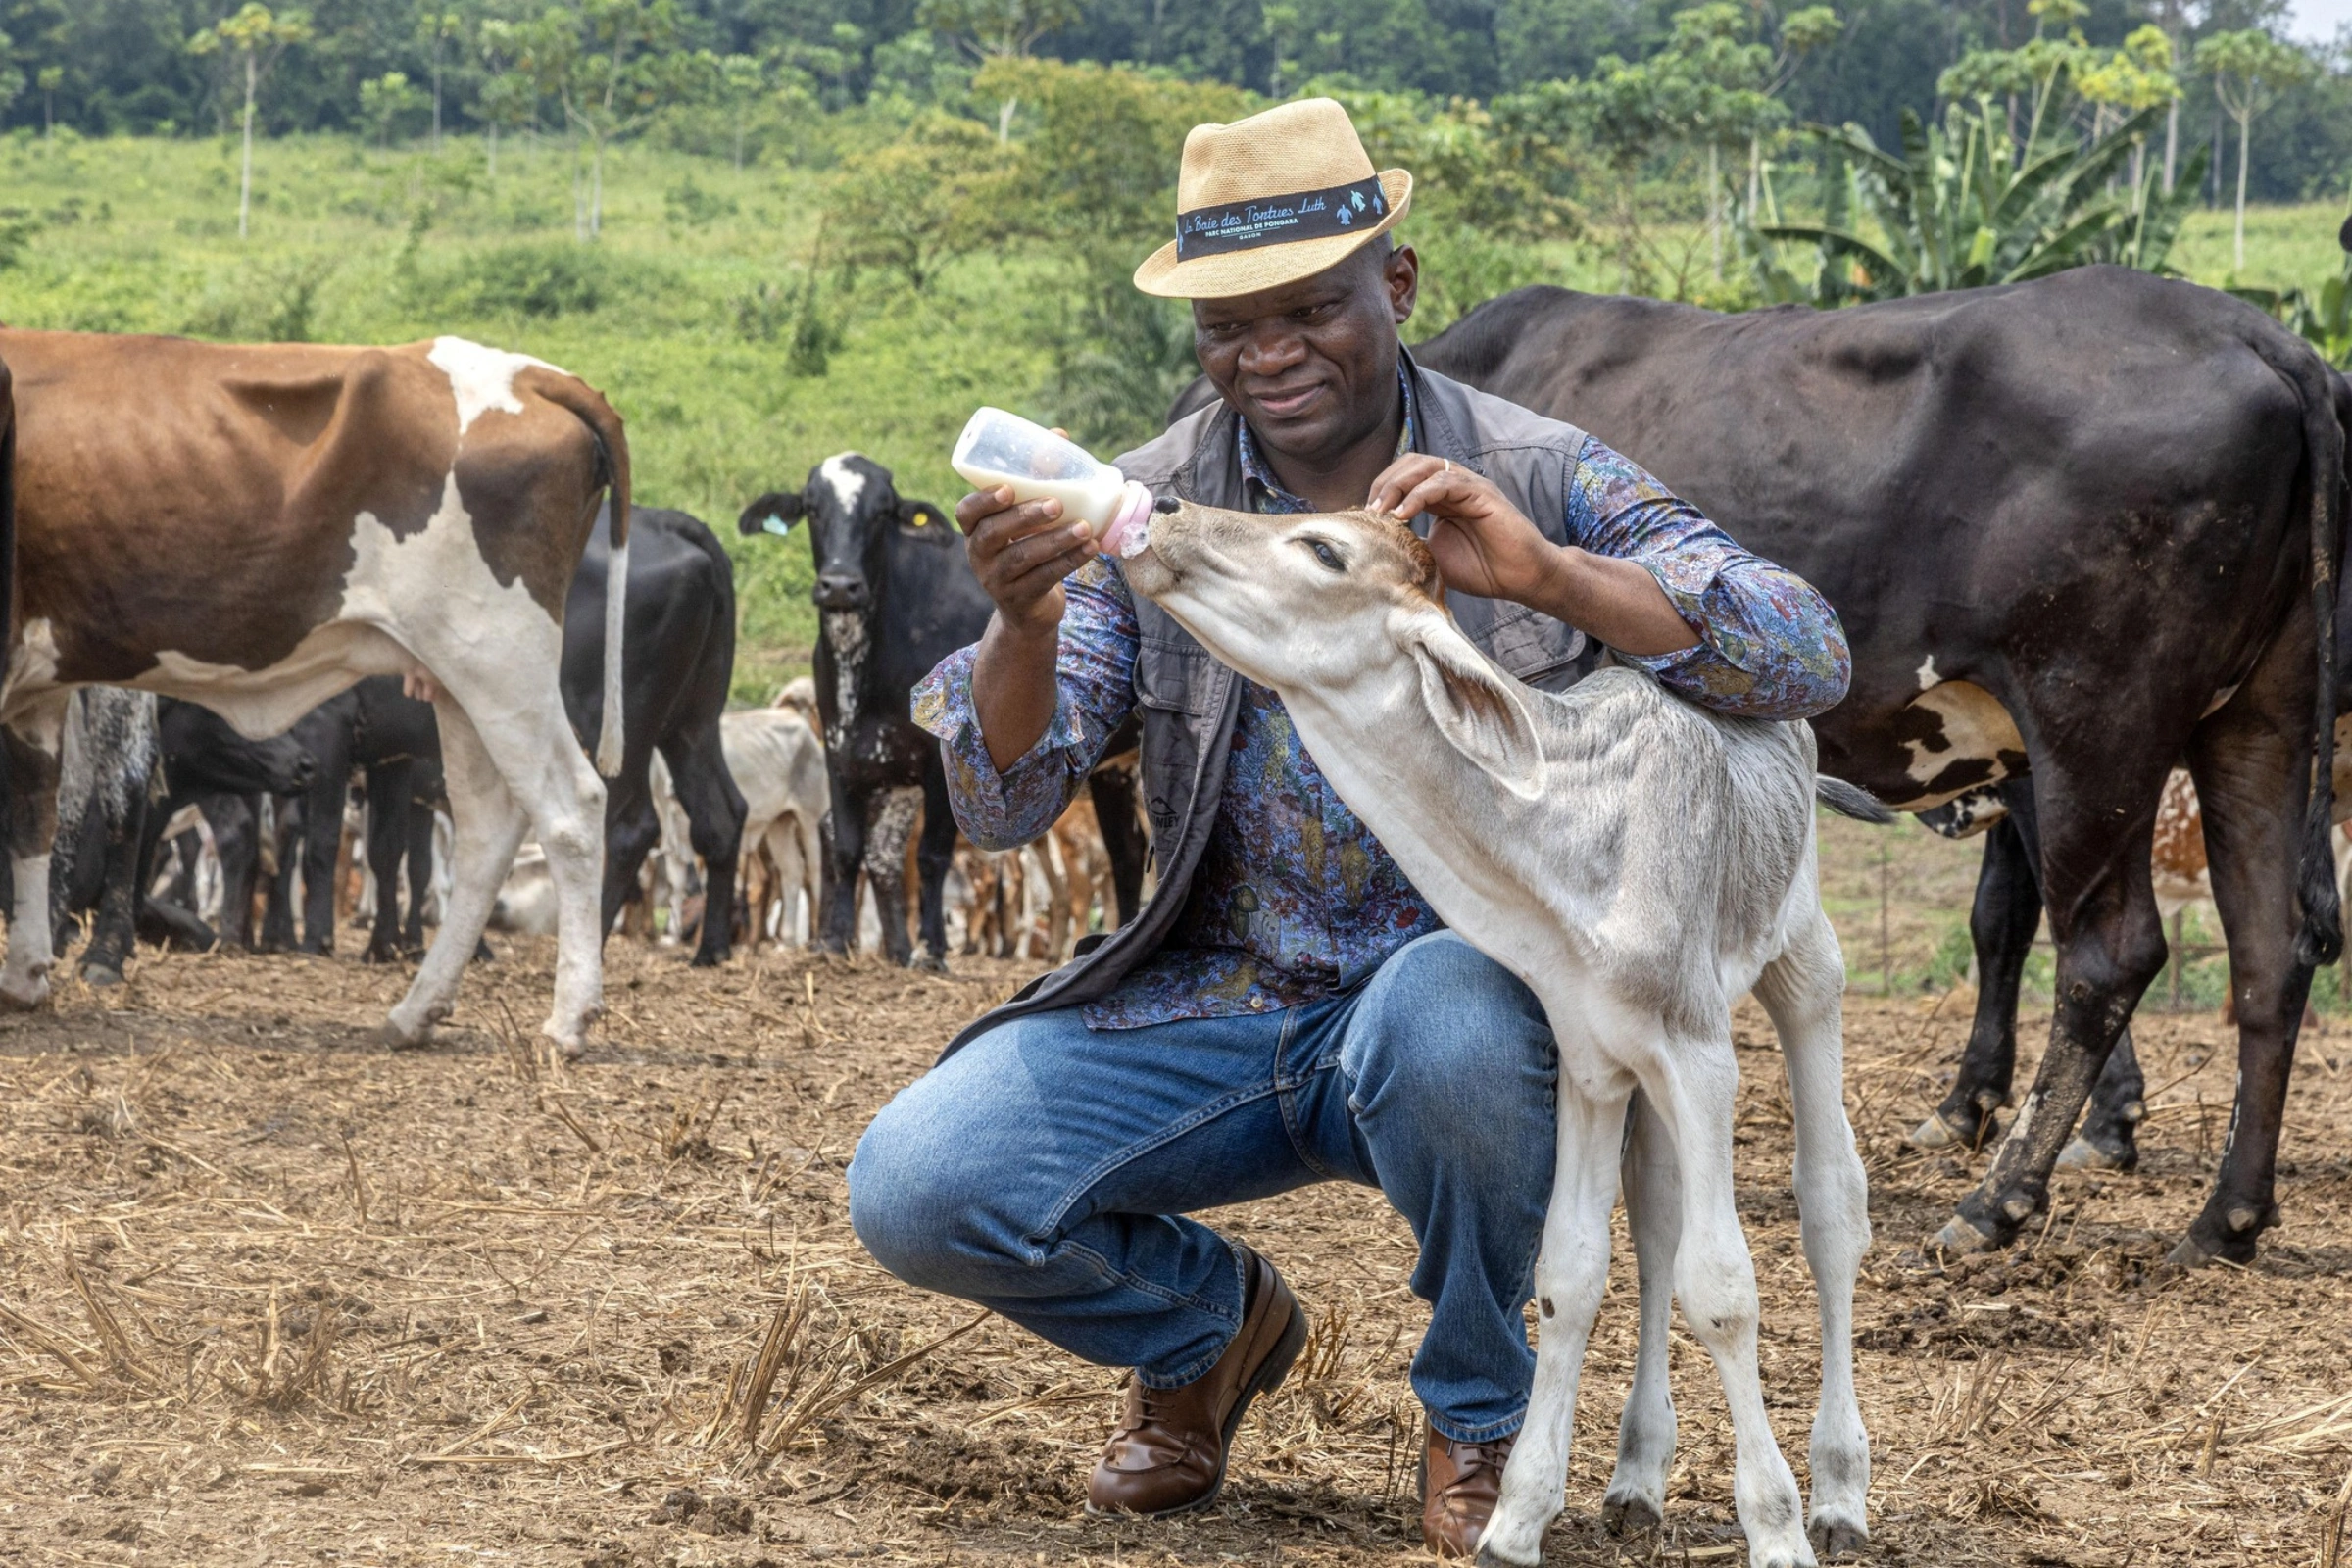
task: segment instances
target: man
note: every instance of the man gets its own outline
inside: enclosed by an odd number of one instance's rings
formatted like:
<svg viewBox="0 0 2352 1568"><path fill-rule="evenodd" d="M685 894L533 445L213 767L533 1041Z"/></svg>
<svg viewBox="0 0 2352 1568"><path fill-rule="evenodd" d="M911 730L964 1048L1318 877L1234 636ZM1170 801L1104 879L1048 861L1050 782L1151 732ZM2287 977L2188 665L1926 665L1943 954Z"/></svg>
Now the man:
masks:
<svg viewBox="0 0 2352 1568"><path fill-rule="evenodd" d="M947 660L916 692L917 719L943 740L957 819L977 844L1010 847L1043 833L1085 778L1112 730L1136 713L1160 887L1136 921L963 1032L935 1069L886 1106L861 1140L850 1173L853 1223L874 1256L906 1281L985 1304L1087 1361L1134 1367L1123 1413L1090 1479L1089 1509L1164 1515L1205 1505L1220 1490L1235 1430L1253 1397L1279 1384L1304 1339L1303 1311L1267 1259L1181 1215L1334 1178L1378 1185L1410 1225L1421 1249L1412 1287L1433 1308L1411 1374L1426 1410L1423 1537L1440 1555L1469 1555L1488 1519L1533 1377L1522 1318L1553 1167L1555 1047L1533 993L1448 931L1324 780L1275 697L1218 664L1153 604L1135 599L1085 524L1001 490L967 495L957 510L975 570L998 607L982 642ZM1587 637L1696 702L1758 717L1802 718L1843 696L1848 656L1833 612L1801 580L1747 554L1633 464L1578 431L1418 368L1396 335L1414 306L1418 259L1389 235L1409 205L1409 174L1374 172L1341 107L1316 99L1191 133L1182 156L1177 240L1142 264L1139 288L1193 301L1198 358L1221 399L1117 464L1159 494L1261 514L1372 506L1417 521L1438 559L1458 622L1496 662L1537 686L1559 690L1584 671Z"/></svg>

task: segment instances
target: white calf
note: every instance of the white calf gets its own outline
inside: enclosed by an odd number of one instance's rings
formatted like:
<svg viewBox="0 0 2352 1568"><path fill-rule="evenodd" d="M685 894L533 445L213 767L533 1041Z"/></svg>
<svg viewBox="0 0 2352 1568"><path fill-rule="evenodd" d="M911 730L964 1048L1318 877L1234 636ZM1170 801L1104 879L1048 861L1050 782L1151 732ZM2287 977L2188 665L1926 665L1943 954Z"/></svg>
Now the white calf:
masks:
<svg viewBox="0 0 2352 1568"><path fill-rule="evenodd" d="M812 929L820 864L819 826L830 803L822 743L813 727L794 709L778 708L731 711L721 717L722 752L729 771L746 802L747 811L741 842L747 866L755 854L763 854L775 870L782 903L780 938L794 941L796 898ZM660 754L652 760L651 789L662 823L662 854L674 868L693 862L689 827ZM765 909L753 909L749 939L756 943L765 934ZM725 910L705 917L728 918ZM673 886L683 880L672 872Z"/></svg>
<svg viewBox="0 0 2352 1568"><path fill-rule="evenodd" d="M1187 506L1152 519L1149 549L1124 564L1129 578L1224 662L1278 692L1319 766L1448 925L1524 980L1544 1004L1559 1053L1557 1165L1536 1276L1541 1340L1532 1403L1480 1551L1482 1562L1536 1564L1544 1528L1561 1507L1581 1358L1604 1289L1621 1149L1634 1177L1627 1195L1643 1292L1643 1348L1605 1507L1612 1516L1657 1516L1675 1438L1665 1380L1663 1278L1719 1370L1737 1438L1736 1502L1756 1568L1788 1568L1863 1543L1870 1456L1852 1383L1851 1294L1869 1235L1865 1179L1841 1103L1841 956L1818 899L1814 827L1815 751L1808 726L1728 718L1680 701L1633 670L1604 669L1561 696L1537 692L1496 669L1450 621L1428 548L1394 520L1363 514L1261 517ZM1819 1291L1823 1348L1820 1410L1813 1429L1811 1529L1766 1415L1755 1355L1758 1295L1734 1197L1732 1001L1753 987L1782 1040L1796 1121L1795 1178L1805 1252Z"/></svg>

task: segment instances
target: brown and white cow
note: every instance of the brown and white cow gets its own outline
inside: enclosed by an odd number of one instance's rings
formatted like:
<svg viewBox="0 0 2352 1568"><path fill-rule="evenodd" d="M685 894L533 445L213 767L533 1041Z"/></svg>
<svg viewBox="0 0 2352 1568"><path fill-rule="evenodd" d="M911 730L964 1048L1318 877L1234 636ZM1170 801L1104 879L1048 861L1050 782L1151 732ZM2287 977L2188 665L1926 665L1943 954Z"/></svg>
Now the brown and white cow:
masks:
<svg viewBox="0 0 2352 1568"><path fill-rule="evenodd" d="M613 496L614 560L607 602L606 695L597 764L617 766L629 459L620 419L597 390L543 362L451 337L398 347L227 346L155 337L0 330L0 358L13 371L17 416L16 568L9 663L0 703L12 795L8 835L15 896L0 1000L29 1007L46 998L52 955L45 911L62 720L70 690L84 683L131 686L203 703L251 738L273 735L365 675L425 676L433 688L458 836L454 892L437 939L383 1032L394 1046L418 1045L447 1013L500 880L528 827L547 851L562 914L550 1038L575 1054L602 1005L598 917L605 789L569 727L558 684L565 592L606 490Z"/></svg>

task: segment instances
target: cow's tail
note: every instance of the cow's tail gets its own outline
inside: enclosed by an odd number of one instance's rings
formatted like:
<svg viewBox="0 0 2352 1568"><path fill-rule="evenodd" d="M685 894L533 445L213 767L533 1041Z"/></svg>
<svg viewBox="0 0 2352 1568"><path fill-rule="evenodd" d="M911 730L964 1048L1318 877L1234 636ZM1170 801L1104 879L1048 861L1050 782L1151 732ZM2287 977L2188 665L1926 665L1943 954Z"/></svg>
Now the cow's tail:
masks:
<svg viewBox="0 0 2352 1568"><path fill-rule="evenodd" d="M625 749L624 724L623 643L628 573L631 474L629 448L622 419L599 392L573 376L547 376L545 390L551 400L574 415L589 428L603 462L600 482L609 490L611 550L606 588L602 720L594 760L598 771L609 778L619 775Z"/></svg>
<svg viewBox="0 0 2352 1568"><path fill-rule="evenodd" d="M2335 627L2345 482L2345 432L2335 411L2332 375L2314 353L2297 342L2289 353L2264 356L2295 391L2301 408L2309 481L2310 587L2316 650L2313 767L2296 883L2302 919L2296 950L2297 962L2313 968L2335 961L2343 946L2341 907L2331 848L2333 760L2337 687Z"/></svg>

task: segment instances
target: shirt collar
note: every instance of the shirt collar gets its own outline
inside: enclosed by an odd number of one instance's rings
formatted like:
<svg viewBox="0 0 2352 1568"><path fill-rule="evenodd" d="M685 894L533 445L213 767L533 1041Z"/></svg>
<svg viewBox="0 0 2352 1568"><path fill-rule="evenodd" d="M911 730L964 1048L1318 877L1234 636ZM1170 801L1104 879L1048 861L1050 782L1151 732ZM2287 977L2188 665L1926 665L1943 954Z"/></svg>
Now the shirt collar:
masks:
<svg viewBox="0 0 2352 1568"><path fill-rule="evenodd" d="M1251 501L1265 503L1269 511L1301 512L1313 510L1303 499L1285 491L1261 458L1247 418L1237 420L1238 462L1247 486L1252 486ZM1406 360L1400 352L1397 370L1398 387L1403 407L1403 419L1395 456L1402 456L1418 447L1416 402Z"/></svg>

